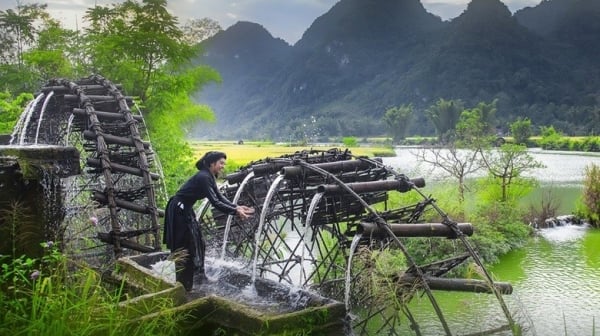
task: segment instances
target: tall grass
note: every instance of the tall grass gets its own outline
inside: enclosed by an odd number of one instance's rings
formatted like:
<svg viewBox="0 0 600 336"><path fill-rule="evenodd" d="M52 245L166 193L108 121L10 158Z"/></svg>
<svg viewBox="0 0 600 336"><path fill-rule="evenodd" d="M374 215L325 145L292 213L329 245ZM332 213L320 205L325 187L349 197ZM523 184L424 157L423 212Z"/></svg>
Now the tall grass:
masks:
<svg viewBox="0 0 600 336"><path fill-rule="evenodd" d="M2 270L0 277L0 335L160 335L178 335L178 317L163 315L142 325L132 323L118 306L118 302L126 296L122 286L110 286L103 282L99 273L88 267L81 265L75 265L57 250L55 244L49 242L42 244L46 251L43 257L35 260L24 255L17 258L6 256L0 256L0 262ZM154 307L155 311L167 309L173 306L171 301L163 301L160 307Z"/></svg>

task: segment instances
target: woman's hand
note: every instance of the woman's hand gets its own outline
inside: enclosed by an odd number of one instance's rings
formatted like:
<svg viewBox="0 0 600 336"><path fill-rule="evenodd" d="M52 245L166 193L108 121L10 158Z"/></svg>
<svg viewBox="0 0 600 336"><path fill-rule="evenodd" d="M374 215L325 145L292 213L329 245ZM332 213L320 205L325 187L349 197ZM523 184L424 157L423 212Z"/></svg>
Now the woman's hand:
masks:
<svg viewBox="0 0 600 336"><path fill-rule="evenodd" d="M241 205L238 205L236 208L236 212L239 217L244 220L248 219L249 218L253 215L255 211L254 208L249 207Z"/></svg>

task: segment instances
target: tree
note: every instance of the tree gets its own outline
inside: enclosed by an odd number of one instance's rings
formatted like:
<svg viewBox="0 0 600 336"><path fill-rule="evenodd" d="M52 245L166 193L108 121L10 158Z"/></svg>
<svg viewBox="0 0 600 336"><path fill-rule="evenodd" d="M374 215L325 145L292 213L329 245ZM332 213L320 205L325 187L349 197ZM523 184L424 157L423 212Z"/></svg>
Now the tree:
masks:
<svg viewBox="0 0 600 336"><path fill-rule="evenodd" d="M86 29L90 59L90 66L95 72L99 72L114 81L118 81L124 84L130 94L138 96L144 101L148 90L160 76L158 72L166 70L163 66L169 64L171 69L187 65L193 56L196 49L184 42L184 35L178 26L178 19L169 13L166 7L167 0L143 0L141 4L132 0L128 0L121 4L112 4L113 8L97 6L88 10L84 18L90 22L90 27Z"/></svg>
<svg viewBox="0 0 600 336"><path fill-rule="evenodd" d="M464 106L461 100L447 100L440 98L436 103L428 108L425 112L425 114L435 127L439 141L446 142L450 136L450 133L453 133L458 122L461 114L464 109Z"/></svg>
<svg viewBox="0 0 600 336"><path fill-rule="evenodd" d="M206 83L220 81L220 75L213 69L206 66L192 66L191 61L197 49L186 42L182 31L179 27L178 19L166 10L166 0L144 0L140 2L128 0L120 4L115 4L110 7L97 6L87 10L85 18L90 24L86 31L86 50L89 69L101 73L112 81L121 83L129 95L138 96L144 105L150 133L156 150L160 157L165 175L168 192L173 192L192 173L193 163L188 161L193 157L193 151L185 139L191 126L199 120L211 120L215 117L209 106L195 104L190 97Z"/></svg>
<svg viewBox="0 0 600 336"><path fill-rule="evenodd" d="M59 77L68 78L72 77L75 65L71 61L74 51L77 50L77 32L62 28L58 21L50 18L43 20L38 31L38 36L35 44L27 51L23 55L24 62L35 76L38 82L42 82L46 79Z"/></svg>
<svg viewBox="0 0 600 336"><path fill-rule="evenodd" d="M504 144L497 149L482 151L481 154L482 161L491 176L500 181L501 193L501 197L500 201L504 202L508 200L509 192L509 188L515 179L523 177L523 174L534 169L544 168L543 164L535 160L527 151L526 146L511 144Z"/></svg>
<svg viewBox="0 0 600 336"><path fill-rule="evenodd" d="M209 106L195 104L191 99L191 94L207 83L219 80L219 75L214 69L204 66L186 69L174 75L164 72L158 73L155 83L149 91L146 106L147 110L152 111L146 117L154 146L160 157L165 176L165 182L169 193L175 192L180 185L193 173L193 164L194 154L186 139L191 128L198 120L214 120L214 115Z"/></svg>
<svg viewBox="0 0 600 336"><path fill-rule="evenodd" d="M541 129L541 138L539 142L541 147L544 149L559 149L560 145L559 144L562 138L562 133L554 128L554 126L550 126L546 127L542 126Z"/></svg>
<svg viewBox="0 0 600 336"><path fill-rule="evenodd" d="M532 134L531 121L527 118L519 118L514 122L510 126L511 133L514 139L516 144L526 145L528 141Z"/></svg>
<svg viewBox="0 0 600 336"><path fill-rule="evenodd" d="M36 4L26 5L17 4L16 10L8 9L5 11L0 11L0 26L3 30L0 34L0 42L2 45L0 57L2 63L9 64L16 64L20 66L24 63L22 56L27 47L35 41L36 31L34 24L37 19L50 17L46 11L47 5Z"/></svg>
<svg viewBox="0 0 600 336"><path fill-rule="evenodd" d="M9 9L0 12L0 79L4 89L16 94L23 92L31 92L35 90L39 84L39 79L31 68L25 64L25 53L29 50L34 47L37 37L38 31L35 25L39 20L48 20L49 16L45 9L47 5L34 4L28 5L20 5L19 3L15 9Z"/></svg>
<svg viewBox="0 0 600 336"><path fill-rule="evenodd" d="M456 179L458 183L459 203L463 204L465 198L466 184L466 180L467 176L476 172L483 168L482 162L478 159L479 152L477 150L465 149L459 149L451 143L444 148L425 148L418 150L415 154L418 160L428 163L435 167L442 169L448 175Z"/></svg>
<svg viewBox="0 0 600 336"><path fill-rule="evenodd" d="M408 128L408 123L413 113L413 108L411 104L407 105L402 105L398 107L394 107L390 108L386 111L382 120L386 123L393 138L393 143L398 143L405 138L406 132Z"/></svg>
<svg viewBox="0 0 600 336"><path fill-rule="evenodd" d="M459 120L456 126L456 131L457 143L459 146L479 149L487 148L495 142L496 136L493 132L492 124L496 109L495 107L496 101L491 102L493 103L487 104L481 101L474 109L464 110L461 114Z"/></svg>

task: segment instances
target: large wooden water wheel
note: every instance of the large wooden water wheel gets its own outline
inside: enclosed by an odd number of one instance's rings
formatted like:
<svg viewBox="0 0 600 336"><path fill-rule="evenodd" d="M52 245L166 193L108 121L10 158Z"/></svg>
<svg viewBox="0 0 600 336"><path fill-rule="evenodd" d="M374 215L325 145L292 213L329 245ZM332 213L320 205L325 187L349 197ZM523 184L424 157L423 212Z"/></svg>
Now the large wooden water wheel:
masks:
<svg viewBox="0 0 600 336"><path fill-rule="evenodd" d="M148 252L160 250L159 219L161 212L157 207L157 190L163 190L158 171L158 165L146 132L142 114L136 107L132 97L125 96L119 86L97 75L75 81L56 79L48 81L40 90L24 112L16 126L11 142L15 145L49 145L74 146L80 150L81 166L85 168L83 174L64 181L66 215L64 227L64 245L66 252L79 256L106 256L106 249L111 247L115 258L133 252Z"/></svg>

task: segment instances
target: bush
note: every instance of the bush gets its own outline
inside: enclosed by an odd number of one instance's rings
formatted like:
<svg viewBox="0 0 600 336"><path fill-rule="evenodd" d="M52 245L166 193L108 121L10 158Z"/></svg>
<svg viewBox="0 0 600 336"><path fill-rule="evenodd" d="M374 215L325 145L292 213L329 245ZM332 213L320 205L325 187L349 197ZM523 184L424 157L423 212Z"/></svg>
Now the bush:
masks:
<svg viewBox="0 0 600 336"><path fill-rule="evenodd" d="M600 166L593 164L585 168L584 193L583 191L584 216L589 220L590 224L596 227L600 227Z"/></svg>
<svg viewBox="0 0 600 336"><path fill-rule="evenodd" d="M527 118L520 118L513 122L510 126L511 133L513 137L516 144L520 144L525 145L527 144L532 134L532 130L531 121Z"/></svg>
<svg viewBox="0 0 600 336"><path fill-rule="evenodd" d="M358 147L358 142L356 138L354 137L343 137L342 142L346 147Z"/></svg>
<svg viewBox="0 0 600 336"><path fill-rule="evenodd" d="M553 126L547 127L542 127L541 133L542 137L538 142L543 149L552 150L556 150L560 149L559 143L562 137L561 133L555 130Z"/></svg>

